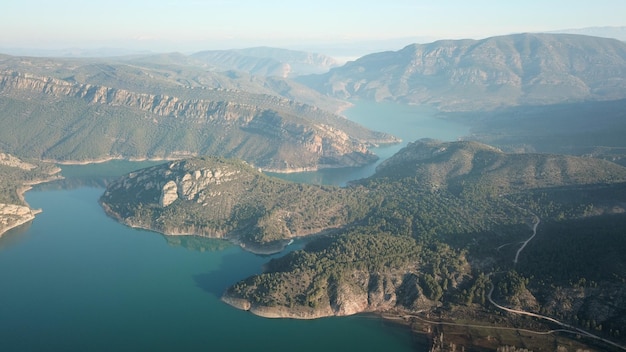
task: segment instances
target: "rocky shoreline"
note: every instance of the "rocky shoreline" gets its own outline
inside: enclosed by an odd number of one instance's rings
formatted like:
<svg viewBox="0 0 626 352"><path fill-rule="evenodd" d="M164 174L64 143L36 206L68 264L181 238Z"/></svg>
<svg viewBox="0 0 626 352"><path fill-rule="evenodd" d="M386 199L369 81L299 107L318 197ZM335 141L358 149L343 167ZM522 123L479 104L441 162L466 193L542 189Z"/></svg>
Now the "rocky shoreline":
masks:
<svg viewBox="0 0 626 352"><path fill-rule="evenodd" d="M0 203L0 238L7 232L12 229L20 226L29 222L33 220L37 214L41 213L43 211L40 209L31 209L26 206L22 206L14 204L8 204Z"/></svg>
<svg viewBox="0 0 626 352"><path fill-rule="evenodd" d="M63 177L57 174L62 170L56 166L49 174L47 178L37 180L25 183L17 189L17 195L21 204L0 203L0 237L10 230L32 221L36 215L43 211L40 209L34 209L30 208L23 195L35 185L60 179ZM10 166L30 170L37 168L37 166L31 164L25 163L18 159L14 158L16 160L20 163Z"/></svg>

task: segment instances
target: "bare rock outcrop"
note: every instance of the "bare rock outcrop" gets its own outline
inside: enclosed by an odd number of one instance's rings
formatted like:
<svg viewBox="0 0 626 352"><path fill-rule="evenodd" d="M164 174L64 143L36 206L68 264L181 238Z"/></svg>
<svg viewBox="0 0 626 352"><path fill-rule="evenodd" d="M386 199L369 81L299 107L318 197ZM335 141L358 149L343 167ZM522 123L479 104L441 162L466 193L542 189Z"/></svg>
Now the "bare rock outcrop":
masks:
<svg viewBox="0 0 626 352"><path fill-rule="evenodd" d="M109 215L130 226L149 229L170 235L191 234L210 237L231 239L252 252L280 251L291 238L314 234L339 228L355 220L358 213L348 211L349 203L344 202L356 196L351 190L346 189L297 184L266 176L258 169L242 161L215 157L200 157L170 162L133 172L109 184L100 202Z"/></svg>
<svg viewBox="0 0 626 352"><path fill-rule="evenodd" d="M242 286L229 289L221 298L224 302L236 308L249 311L254 314L265 317L274 318L311 319L332 316L346 316L368 312L382 312L398 310L414 311L434 308L440 305L439 301L428 299L418 281L413 280L420 273L407 274L408 267L384 272L371 272L360 270L352 271L340 280L331 279L321 286L322 291L314 291L313 296L310 301L285 304L271 293L264 293L269 304L244 298L236 292ZM293 281L294 286L309 287L306 275L302 275L298 278L302 282ZM311 292L301 292L297 291L289 294L292 298L304 295L311 295ZM245 288L254 291L263 288L252 285ZM284 294L283 289L274 290ZM412 285L411 291L406 289Z"/></svg>
<svg viewBox="0 0 626 352"><path fill-rule="evenodd" d="M28 207L14 204L8 204L0 203L0 236L9 230L16 227L26 223L34 219L36 214L40 212L39 210L33 210Z"/></svg>
<svg viewBox="0 0 626 352"><path fill-rule="evenodd" d="M35 169L37 166L30 163L25 162L18 158L9 154L4 153L0 153L0 165L4 165L6 166L13 167L28 171L31 170Z"/></svg>

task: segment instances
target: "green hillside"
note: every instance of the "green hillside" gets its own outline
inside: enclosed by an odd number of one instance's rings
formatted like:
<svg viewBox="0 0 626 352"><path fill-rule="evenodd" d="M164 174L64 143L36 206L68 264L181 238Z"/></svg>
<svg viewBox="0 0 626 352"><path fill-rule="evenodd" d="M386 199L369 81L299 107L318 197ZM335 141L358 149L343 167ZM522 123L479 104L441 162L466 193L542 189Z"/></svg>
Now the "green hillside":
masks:
<svg viewBox="0 0 626 352"><path fill-rule="evenodd" d="M241 158L265 169L279 171L314 170L319 168L362 165L377 159L366 148L381 142L397 142L395 138L386 134L373 132L345 119L315 107L274 96L266 96L219 89L209 89L211 99L184 99L176 96L139 92L118 88L90 84L12 71L0 73L0 143L6 151L17 155L62 161L85 161L113 158L179 158L192 155L207 154ZM208 90L187 88L188 92Z"/></svg>
<svg viewBox="0 0 626 352"><path fill-rule="evenodd" d="M589 329L602 336L619 339L618 327L624 324L622 310L601 297L625 300L626 264L619 254L623 246L623 206L626 202L626 168L603 160L544 154L506 154L493 147L474 142L440 142L427 140L414 142L380 165L375 175L344 188L303 185L268 177L242 162L213 158L197 158L165 164L134 172L109 185L100 201L108 214L127 224L171 234L192 234L229 239L249 250L263 252L279 250L290 238L321 233L304 248L268 262L263 273L243 280L229 288L222 299L231 305L267 317L312 318L370 312L413 316L423 311L441 318L487 323L496 318L501 326L545 329L549 327L513 316L502 317L489 301L490 294L501 304L523 310L545 313L564 322ZM560 293L577 292L568 306L559 307ZM538 346L550 345L550 340L538 339Z"/></svg>

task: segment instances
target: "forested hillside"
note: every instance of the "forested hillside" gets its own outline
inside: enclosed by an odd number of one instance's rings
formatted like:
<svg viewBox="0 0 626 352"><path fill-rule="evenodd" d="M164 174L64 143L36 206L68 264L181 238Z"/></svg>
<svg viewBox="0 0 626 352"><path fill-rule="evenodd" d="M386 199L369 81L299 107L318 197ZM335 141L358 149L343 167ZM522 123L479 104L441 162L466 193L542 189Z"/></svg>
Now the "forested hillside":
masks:
<svg viewBox="0 0 626 352"><path fill-rule="evenodd" d="M611 293L624 300L625 264L618 254L624 242L620 230L623 216L618 208L625 203L626 168L602 160L542 154L509 154L475 142L439 142L427 140L413 143L379 166L375 175L344 188L305 185L269 178L239 162L210 158L180 161L135 172L110 185L100 202L111 215L128 224L172 234L198 234L232 239L250 250L263 250L263 246L303 235L325 233L309 243L306 248L269 262L263 274L250 277L232 286L222 298L229 304L268 317L310 318L373 311L414 313L424 311L461 320L480 313L488 321L497 308L490 306L490 299L524 310L547 313L569 323L589 327L603 336L616 337L616 327L623 323L620 311L597 299ZM558 308L558 292L574 292L578 292L570 308ZM556 242L576 239L574 243L588 243L589 257L576 246L555 246ZM505 326L526 325L522 319L498 317ZM579 258L574 271L558 269L574 259ZM584 307L603 307L603 315ZM600 252L607 260L596 260Z"/></svg>
<svg viewBox="0 0 626 352"><path fill-rule="evenodd" d="M363 165L376 159L367 149L379 143L396 143L398 139L383 133L373 132L334 113L348 106L347 102L324 96L300 84L280 78L252 76L244 72L220 72L207 69L206 64L186 55L173 53L113 58L47 58L0 56L0 143L6 151L20 156L60 161L79 162L116 158L129 159L175 159L197 155L216 155L240 158L264 169L285 172Z"/></svg>

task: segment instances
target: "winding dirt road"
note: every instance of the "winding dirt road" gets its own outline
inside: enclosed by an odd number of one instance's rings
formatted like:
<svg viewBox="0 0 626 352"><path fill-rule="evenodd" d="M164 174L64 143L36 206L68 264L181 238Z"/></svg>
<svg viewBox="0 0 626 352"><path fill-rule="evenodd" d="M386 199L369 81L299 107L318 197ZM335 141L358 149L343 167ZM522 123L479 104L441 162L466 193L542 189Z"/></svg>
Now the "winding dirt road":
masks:
<svg viewBox="0 0 626 352"><path fill-rule="evenodd" d="M559 325L567 329L566 331L569 332L586 336L590 338L596 339L615 347L619 348L626 351L626 347L618 344L614 342L588 332L566 323L561 322L553 318L546 316L530 312L523 311L502 306L497 303L492 299L492 295L494 288L493 283L487 297L489 302L499 309L503 310L507 312L517 314L529 316L545 320Z"/></svg>
<svg viewBox="0 0 626 352"><path fill-rule="evenodd" d="M533 214L535 220L532 228L533 232L532 236L522 243L522 245L517 251L513 262L517 265L519 257L520 254L529 242L536 236L537 232L537 228L540 222L540 218L537 215Z"/></svg>

